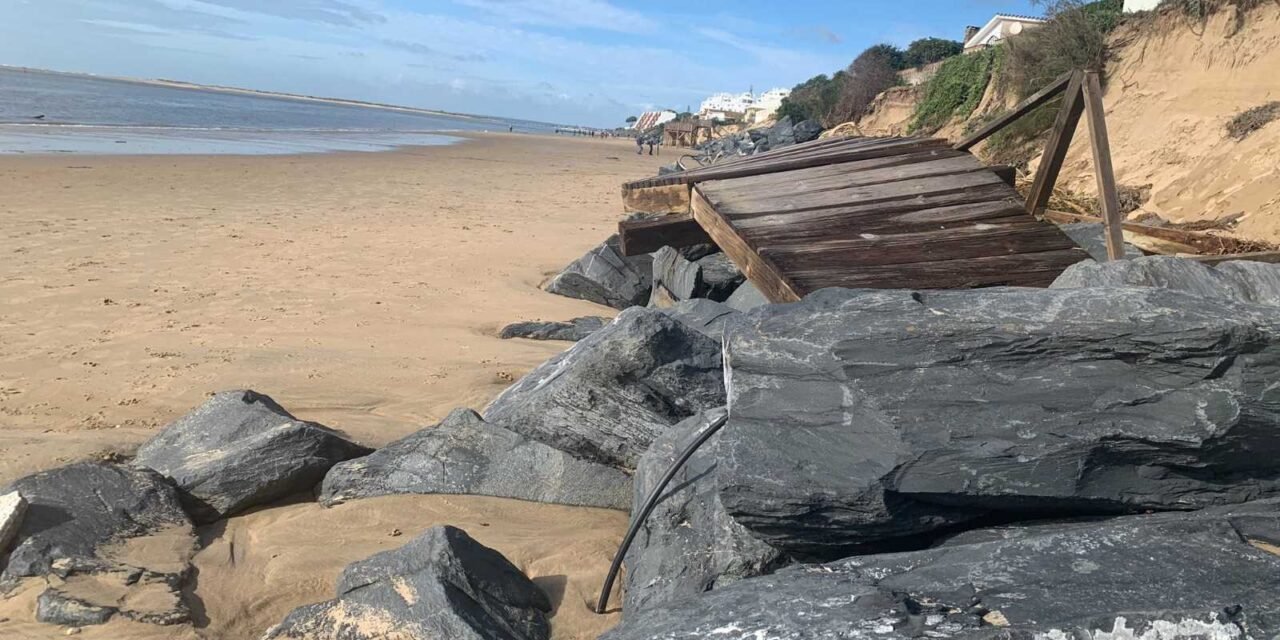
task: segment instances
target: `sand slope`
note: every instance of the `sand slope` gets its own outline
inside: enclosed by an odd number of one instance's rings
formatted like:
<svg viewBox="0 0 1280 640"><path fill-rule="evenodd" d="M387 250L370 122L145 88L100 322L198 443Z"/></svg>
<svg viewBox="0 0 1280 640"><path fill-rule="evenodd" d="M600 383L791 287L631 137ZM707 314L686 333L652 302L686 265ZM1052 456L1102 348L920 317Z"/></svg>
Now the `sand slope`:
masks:
<svg viewBox="0 0 1280 640"><path fill-rule="evenodd" d="M272 396L297 415L346 431L363 443L378 446L436 421L455 407L481 408L493 395L567 344L498 340L493 333L508 321L611 314L613 310L540 292L538 282L609 235L620 214L619 183L653 173L664 158L637 156L628 141L522 136L479 136L467 144L386 153L269 157L0 157L0 390L0 483L74 460L131 450L158 428L218 390L248 386ZM442 522L459 525L527 570L562 603L554 622L557 638L590 638L613 622L584 610L627 523L623 513L477 498L386 498L324 510L308 502L259 511L204 530L206 546L197 556L201 638L254 638L295 606L330 597L340 567ZM62 637L62 630L30 622L39 585L31 585L0 605L0 637ZM116 622L82 632L85 638L183 638L179 630Z"/></svg>

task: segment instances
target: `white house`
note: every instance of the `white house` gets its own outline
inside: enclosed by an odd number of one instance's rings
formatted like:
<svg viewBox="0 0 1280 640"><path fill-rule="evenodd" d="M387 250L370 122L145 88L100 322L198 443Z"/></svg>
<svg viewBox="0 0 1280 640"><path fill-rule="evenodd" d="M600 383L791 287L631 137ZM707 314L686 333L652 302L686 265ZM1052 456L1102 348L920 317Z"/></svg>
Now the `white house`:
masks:
<svg viewBox="0 0 1280 640"><path fill-rule="evenodd" d="M966 38L963 49L967 52L986 47L992 46L1007 37L1020 34L1029 29L1038 27L1045 23L1044 19L1008 14L997 14L983 27L969 27L966 31Z"/></svg>
<svg viewBox="0 0 1280 640"><path fill-rule="evenodd" d="M754 96L750 91L740 94L720 93L709 97L701 103L699 116L716 120L723 120L740 117L749 109L754 106L756 101Z"/></svg>
<svg viewBox="0 0 1280 640"><path fill-rule="evenodd" d="M744 112L744 121L749 124L758 124L769 120L781 106L782 102L790 93L790 89L774 88L761 94L756 98L755 103Z"/></svg>
<svg viewBox="0 0 1280 640"><path fill-rule="evenodd" d="M1124 0L1124 11L1127 13L1152 10L1156 9L1162 0Z"/></svg>
<svg viewBox="0 0 1280 640"><path fill-rule="evenodd" d="M660 111L648 111L641 114L631 128L640 131L644 131L659 125L676 119L678 115L675 111L669 110L664 110Z"/></svg>

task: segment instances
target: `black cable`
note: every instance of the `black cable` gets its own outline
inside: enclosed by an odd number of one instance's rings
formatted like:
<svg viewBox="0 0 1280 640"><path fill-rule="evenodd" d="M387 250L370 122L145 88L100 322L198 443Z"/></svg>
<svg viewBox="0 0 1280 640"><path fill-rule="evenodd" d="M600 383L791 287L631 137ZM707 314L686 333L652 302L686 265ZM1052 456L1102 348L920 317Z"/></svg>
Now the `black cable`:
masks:
<svg viewBox="0 0 1280 640"><path fill-rule="evenodd" d="M691 443L675 461L647 498L638 516L634 519L613 560L611 567L603 585L596 609L596 613L605 614L610 593L626 554L641 526L652 512L663 492L679 470L696 451L727 422L728 412L714 421Z"/></svg>

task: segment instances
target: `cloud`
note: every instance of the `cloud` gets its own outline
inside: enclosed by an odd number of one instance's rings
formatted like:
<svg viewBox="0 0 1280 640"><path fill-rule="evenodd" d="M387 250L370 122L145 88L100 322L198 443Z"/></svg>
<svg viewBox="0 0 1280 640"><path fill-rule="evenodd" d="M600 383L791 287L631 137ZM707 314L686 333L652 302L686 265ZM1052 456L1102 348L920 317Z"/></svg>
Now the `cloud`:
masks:
<svg viewBox="0 0 1280 640"><path fill-rule="evenodd" d="M293 20L298 20L336 25L353 25L384 22L386 17L376 12L342 0L200 0L201 4L223 7L240 11L263 14Z"/></svg>
<svg viewBox="0 0 1280 640"><path fill-rule="evenodd" d="M511 23L564 28L587 28L630 33L643 33L655 30L658 26L656 22L637 12L615 6L604 0L454 0L458 4L487 12Z"/></svg>

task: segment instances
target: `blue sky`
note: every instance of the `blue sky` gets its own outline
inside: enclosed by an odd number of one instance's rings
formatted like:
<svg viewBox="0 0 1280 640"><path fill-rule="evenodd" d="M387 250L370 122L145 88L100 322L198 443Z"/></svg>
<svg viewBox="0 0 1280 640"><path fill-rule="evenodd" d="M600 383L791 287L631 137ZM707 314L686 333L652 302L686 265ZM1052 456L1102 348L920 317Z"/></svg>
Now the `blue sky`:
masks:
<svg viewBox="0 0 1280 640"><path fill-rule="evenodd" d="M965 24L984 24L996 11L1038 15L1032 0L738 0L734 2L644 2L629 0L0 0L0 64L135 77L161 78L378 101L472 113L601 126L617 126L626 116L648 108L694 106L709 93L794 85L814 75L842 68L863 49L880 41L903 45L922 36L961 38Z"/></svg>

